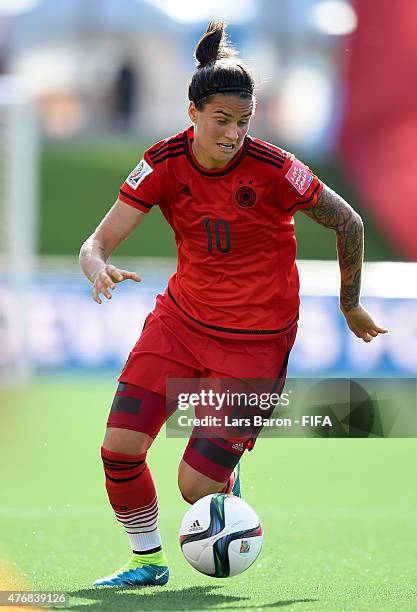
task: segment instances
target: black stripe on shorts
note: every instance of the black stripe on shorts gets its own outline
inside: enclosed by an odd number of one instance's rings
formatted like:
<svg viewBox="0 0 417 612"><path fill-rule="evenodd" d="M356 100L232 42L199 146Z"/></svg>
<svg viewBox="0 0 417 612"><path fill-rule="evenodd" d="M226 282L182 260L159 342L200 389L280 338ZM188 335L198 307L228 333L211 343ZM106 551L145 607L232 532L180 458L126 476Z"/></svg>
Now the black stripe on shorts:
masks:
<svg viewBox="0 0 417 612"><path fill-rule="evenodd" d="M195 438L192 443L193 449L206 458L215 463L225 468L234 469L240 458L241 454L236 454L217 445L207 438Z"/></svg>
<svg viewBox="0 0 417 612"><path fill-rule="evenodd" d="M128 396L115 395L111 409L111 413L128 413L134 415L140 414L139 413L142 401L141 399Z"/></svg>

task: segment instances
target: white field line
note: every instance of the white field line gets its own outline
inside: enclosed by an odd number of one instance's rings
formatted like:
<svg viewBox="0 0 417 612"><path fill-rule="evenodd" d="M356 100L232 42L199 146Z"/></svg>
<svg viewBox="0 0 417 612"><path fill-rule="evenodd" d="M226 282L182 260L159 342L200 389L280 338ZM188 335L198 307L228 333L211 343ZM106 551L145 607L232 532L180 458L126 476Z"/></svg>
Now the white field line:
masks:
<svg viewBox="0 0 417 612"><path fill-rule="evenodd" d="M322 520L334 519L352 519L356 518L385 519L394 518L417 519L417 508L375 507L350 507L330 508L325 506L315 507L288 507L280 508L269 506L267 507L256 507L257 513L261 516L276 517L281 519L292 518L302 518ZM25 519L75 518L113 518L111 510L105 507L11 507L9 508L0 508L0 519L11 519L20 518ZM184 505L180 507L169 507L160 509L160 516L175 515L184 513L189 506Z"/></svg>

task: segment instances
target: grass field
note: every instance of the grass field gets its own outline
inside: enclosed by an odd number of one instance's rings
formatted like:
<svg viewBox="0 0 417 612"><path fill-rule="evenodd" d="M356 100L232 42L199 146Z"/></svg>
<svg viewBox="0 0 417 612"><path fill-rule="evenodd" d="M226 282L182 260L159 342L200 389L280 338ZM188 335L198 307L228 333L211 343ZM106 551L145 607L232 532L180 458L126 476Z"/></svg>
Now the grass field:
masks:
<svg viewBox="0 0 417 612"><path fill-rule="evenodd" d="M127 560L129 553L127 539L108 506L98 451L115 383L105 377L92 379L42 379L16 390L0 391L1 506L0 511L0 588L18 584L38 590L62 590L70 593L68 609L89 611L184 610L266 610L271 609L329 611L417 611L417 589L415 577L417 530L417 491L415 473L416 439L335 440L311 439L263 439L242 461L244 498L256 509L265 528L264 549L255 565L238 578L219 580L207 578L192 570L182 557L177 540L179 522L187 507L176 488L176 469L186 440L166 439L163 431L148 456L159 490L161 514L160 525L172 573L170 583L159 590L94 590L90 585L96 577L108 574Z"/></svg>

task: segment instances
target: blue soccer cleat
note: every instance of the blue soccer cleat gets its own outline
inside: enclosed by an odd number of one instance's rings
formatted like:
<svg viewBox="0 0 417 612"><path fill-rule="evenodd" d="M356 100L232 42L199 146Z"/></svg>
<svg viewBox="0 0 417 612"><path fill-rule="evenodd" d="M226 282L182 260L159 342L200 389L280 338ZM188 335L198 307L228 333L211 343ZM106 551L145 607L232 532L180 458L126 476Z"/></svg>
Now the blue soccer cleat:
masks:
<svg viewBox="0 0 417 612"><path fill-rule="evenodd" d="M123 566L113 574L96 580L92 585L99 587L103 586L124 587L163 586L169 581L169 569L167 565L160 565L149 563L145 565L137 560L138 555L133 554L129 562ZM148 557L153 557L159 554L159 560L166 563L166 560L162 552L153 554ZM149 561L151 562L154 560L150 558ZM143 556L140 557L143 561Z"/></svg>

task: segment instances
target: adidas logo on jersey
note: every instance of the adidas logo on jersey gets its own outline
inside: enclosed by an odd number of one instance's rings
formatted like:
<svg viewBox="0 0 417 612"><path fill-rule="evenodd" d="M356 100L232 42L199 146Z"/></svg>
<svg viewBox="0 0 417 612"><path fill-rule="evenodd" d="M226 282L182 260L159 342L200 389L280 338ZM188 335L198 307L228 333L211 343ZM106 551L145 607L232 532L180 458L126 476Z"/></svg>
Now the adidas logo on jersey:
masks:
<svg viewBox="0 0 417 612"><path fill-rule="evenodd" d="M201 531L203 528L200 524L198 520L198 519L190 526L189 531L190 532L192 532Z"/></svg>
<svg viewBox="0 0 417 612"><path fill-rule="evenodd" d="M232 445L232 448L239 451L243 451L244 449L244 444L243 442L239 442Z"/></svg>
<svg viewBox="0 0 417 612"><path fill-rule="evenodd" d="M181 188L180 192L181 194L191 196L192 194L190 188L186 185L185 185Z"/></svg>

